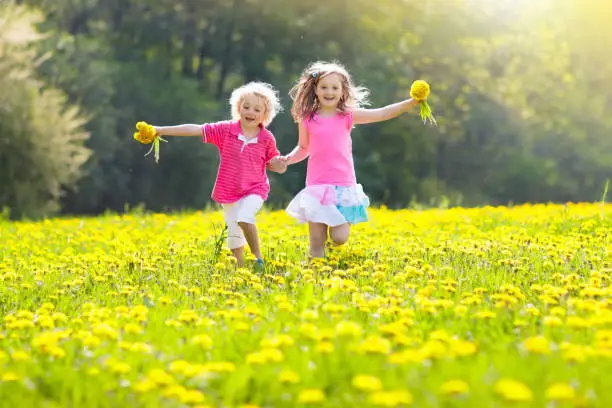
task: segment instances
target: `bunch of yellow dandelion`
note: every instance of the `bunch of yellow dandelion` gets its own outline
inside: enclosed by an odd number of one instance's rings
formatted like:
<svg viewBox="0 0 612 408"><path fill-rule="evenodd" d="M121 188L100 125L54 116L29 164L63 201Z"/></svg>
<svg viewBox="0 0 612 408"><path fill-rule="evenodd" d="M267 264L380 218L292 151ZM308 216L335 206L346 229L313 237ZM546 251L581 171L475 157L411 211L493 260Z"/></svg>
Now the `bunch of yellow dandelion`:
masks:
<svg viewBox="0 0 612 408"><path fill-rule="evenodd" d="M419 102L420 108L419 115L425 124L428 119L432 124L436 125L437 123L432 113L432 111L427 101L427 98L430 92L430 86L426 81L422 80L417 80L413 82L411 87L410 94L411 98L418 102Z"/></svg>
<svg viewBox="0 0 612 408"><path fill-rule="evenodd" d="M161 141L168 142L159 136L153 126L143 121L141 121L136 124L137 132L134 133L134 139L138 141L143 144L152 144L151 149L144 155L146 156L153 152L156 164L159 160L159 142Z"/></svg>

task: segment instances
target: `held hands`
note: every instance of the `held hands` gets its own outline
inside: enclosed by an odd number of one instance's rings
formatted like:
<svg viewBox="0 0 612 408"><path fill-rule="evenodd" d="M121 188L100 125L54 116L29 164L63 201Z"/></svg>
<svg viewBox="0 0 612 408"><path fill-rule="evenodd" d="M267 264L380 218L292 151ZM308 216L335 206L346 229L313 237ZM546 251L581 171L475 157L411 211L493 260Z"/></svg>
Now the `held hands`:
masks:
<svg viewBox="0 0 612 408"><path fill-rule="evenodd" d="M278 172L276 173L282 174L286 171L287 167L287 157L285 156L276 156L269 162L268 167L271 171Z"/></svg>

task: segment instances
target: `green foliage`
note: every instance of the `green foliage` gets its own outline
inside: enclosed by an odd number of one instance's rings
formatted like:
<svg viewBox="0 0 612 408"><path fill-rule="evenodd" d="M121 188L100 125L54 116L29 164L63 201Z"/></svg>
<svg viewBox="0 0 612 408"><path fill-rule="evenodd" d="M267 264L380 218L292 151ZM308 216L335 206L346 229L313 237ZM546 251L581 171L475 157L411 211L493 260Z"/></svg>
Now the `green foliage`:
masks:
<svg viewBox="0 0 612 408"><path fill-rule="evenodd" d="M86 120L76 107L67 103L65 95L59 90L47 87L36 76L34 54L28 46L41 38L34 27L40 16L23 8L3 3L0 7L0 19L2 26L0 33L0 116L0 204L11 209L10 214L14 217L37 217L50 214L57 210L63 189L72 187L81 175L80 168L90 155L90 151L82 145L89 135L82 128Z"/></svg>
<svg viewBox="0 0 612 408"><path fill-rule="evenodd" d="M232 88L250 80L266 80L279 88L285 110L271 126L283 154L293 148L297 140L296 126L288 115L291 100L285 95L306 63L319 59L338 59L350 69L357 82L371 88L374 107L406 98L413 79L426 79L432 86L431 102L439 127L424 127L415 112L388 122L358 127L353 134L357 176L374 202L400 208L411 203L465 205L536 201L597 201L602 183L612 174L612 116L606 114L612 107L612 60L604 47L612 40L612 31L605 17L612 9L606 2L592 2L587 6L578 0L530 3L502 0L495 2L407 2L392 0L342 0L289 2L282 0L175 1L157 0L23 0L28 5L41 9L46 17L39 26L46 36L39 43L38 54L49 56L37 66L46 83L65 92L71 103L80 105L91 116L85 128L92 134L86 145L95 153L84 166L85 173L76 190L65 191L62 201L64 213L98 213L144 203L149 210L173 210L202 207L209 201L218 161L216 149L193 140L169 139L158 166L142 156L147 149L131 140L134 124L141 119L156 124L200 123L228 118L227 101ZM305 166L299 163L282 176L270 175L272 187L269 204L280 208L303 186Z"/></svg>

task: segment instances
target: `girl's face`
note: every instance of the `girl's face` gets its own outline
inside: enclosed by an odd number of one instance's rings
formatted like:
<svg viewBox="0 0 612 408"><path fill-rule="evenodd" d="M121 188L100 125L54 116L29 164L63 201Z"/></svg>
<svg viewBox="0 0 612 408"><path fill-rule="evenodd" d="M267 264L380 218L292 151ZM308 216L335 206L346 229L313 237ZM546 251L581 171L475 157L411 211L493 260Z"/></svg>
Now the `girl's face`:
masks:
<svg viewBox="0 0 612 408"><path fill-rule="evenodd" d="M334 73L320 79L315 89L315 93L322 108L335 109L338 105L343 92L342 84L340 76Z"/></svg>
<svg viewBox="0 0 612 408"><path fill-rule="evenodd" d="M250 128L259 126L263 122L265 114L265 106L261 98L255 95L250 94L244 96L240 102L239 111L240 119L242 126Z"/></svg>

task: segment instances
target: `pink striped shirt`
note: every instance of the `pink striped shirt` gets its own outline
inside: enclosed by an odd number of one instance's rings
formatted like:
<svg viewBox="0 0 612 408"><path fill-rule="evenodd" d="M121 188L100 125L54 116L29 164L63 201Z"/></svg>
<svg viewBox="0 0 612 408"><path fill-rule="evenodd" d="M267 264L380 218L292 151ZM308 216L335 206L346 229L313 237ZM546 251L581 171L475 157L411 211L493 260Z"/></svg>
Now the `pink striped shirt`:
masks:
<svg viewBox="0 0 612 408"><path fill-rule="evenodd" d="M202 136L203 142L213 144L219 149L220 161L216 180L212 195L213 200L222 204L233 203L246 196L252 194L259 195L263 200L267 199L270 189L269 181L266 172L266 165L271 159L281 154L277 149L275 139L271 132L262 126L260 132L256 137L249 139L242 135L239 120L232 120L206 124L202 125Z"/></svg>

